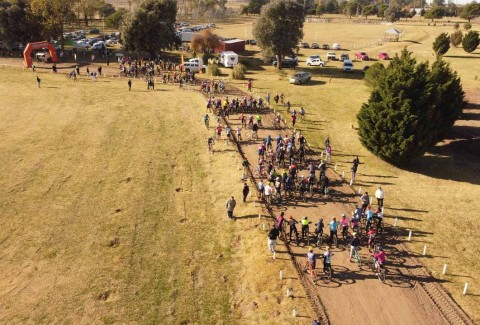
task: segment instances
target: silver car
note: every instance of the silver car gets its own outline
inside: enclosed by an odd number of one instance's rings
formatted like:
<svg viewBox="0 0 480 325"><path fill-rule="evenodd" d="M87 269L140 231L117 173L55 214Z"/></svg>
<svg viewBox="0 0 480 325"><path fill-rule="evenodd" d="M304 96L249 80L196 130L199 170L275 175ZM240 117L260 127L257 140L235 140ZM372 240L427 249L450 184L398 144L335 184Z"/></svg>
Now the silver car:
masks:
<svg viewBox="0 0 480 325"><path fill-rule="evenodd" d="M289 82L292 84L300 84L305 83L310 81L312 76L311 75L310 73L302 71L298 71L300 72L296 72L289 78Z"/></svg>

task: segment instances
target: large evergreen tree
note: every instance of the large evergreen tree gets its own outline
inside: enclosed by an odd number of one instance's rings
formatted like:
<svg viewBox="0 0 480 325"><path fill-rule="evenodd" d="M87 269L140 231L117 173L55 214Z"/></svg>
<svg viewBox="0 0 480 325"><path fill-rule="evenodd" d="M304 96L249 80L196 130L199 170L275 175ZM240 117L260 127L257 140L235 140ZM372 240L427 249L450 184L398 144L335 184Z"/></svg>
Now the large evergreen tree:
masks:
<svg viewBox="0 0 480 325"><path fill-rule="evenodd" d="M479 33L476 31L470 31L465 35L464 36L462 42L463 49L468 53L475 51L478 46L480 42L479 37Z"/></svg>
<svg viewBox="0 0 480 325"><path fill-rule="evenodd" d="M447 33L440 33L442 34L438 35L433 44L433 49L437 56L443 56L449 50L450 46L450 38Z"/></svg>
<svg viewBox="0 0 480 325"><path fill-rule="evenodd" d="M413 158L423 154L432 146L443 138L458 117L464 104L463 100L464 94L458 77L440 57L429 69L428 63L418 63L405 48L401 54L393 59L388 67L378 74L378 78L367 103L363 104L361 109L357 116L359 124L359 134L361 142L366 148L386 161L398 165L406 164Z"/></svg>
<svg viewBox="0 0 480 325"><path fill-rule="evenodd" d="M255 23L253 29L253 34L257 41L263 53L271 53L276 56L278 62L277 67L281 70L281 62L285 55L294 55L294 50L303 37L303 26L305 19L303 6L294 0L273 0L262 8L259 19Z"/></svg>
<svg viewBox="0 0 480 325"><path fill-rule="evenodd" d="M145 0L136 10L133 16L126 24L124 32L124 37L125 45L128 50L141 51L145 51L149 53L151 57L155 57L158 51L172 47L180 43L176 34L175 25L177 10L177 2L174 0Z"/></svg>

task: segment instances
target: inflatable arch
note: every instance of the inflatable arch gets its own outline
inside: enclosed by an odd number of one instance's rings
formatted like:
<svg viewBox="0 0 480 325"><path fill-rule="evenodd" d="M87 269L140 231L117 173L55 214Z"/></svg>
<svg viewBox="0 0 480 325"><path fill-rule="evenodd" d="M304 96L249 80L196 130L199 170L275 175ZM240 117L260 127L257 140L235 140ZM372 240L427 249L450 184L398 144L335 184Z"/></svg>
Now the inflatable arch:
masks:
<svg viewBox="0 0 480 325"><path fill-rule="evenodd" d="M45 41L42 42L30 43L29 42L25 48L24 53L24 62L25 64L29 69L32 65L32 61L31 54L33 50L44 49L42 48L47 48L50 54L52 63L53 62L58 62L58 58L56 54L56 52L54 48L49 42Z"/></svg>

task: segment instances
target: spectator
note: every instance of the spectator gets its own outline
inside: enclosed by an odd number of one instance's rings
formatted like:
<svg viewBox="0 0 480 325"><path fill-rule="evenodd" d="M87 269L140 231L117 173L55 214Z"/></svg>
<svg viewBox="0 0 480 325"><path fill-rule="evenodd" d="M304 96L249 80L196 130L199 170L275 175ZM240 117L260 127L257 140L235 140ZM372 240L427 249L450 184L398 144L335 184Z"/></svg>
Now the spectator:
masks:
<svg viewBox="0 0 480 325"><path fill-rule="evenodd" d="M268 235L268 248L271 252L275 252L276 245L276 241L280 233L278 229L273 225Z"/></svg>
<svg viewBox="0 0 480 325"><path fill-rule="evenodd" d="M245 181L242 193L243 195L243 202L246 202L246 199L249 193L249 187L247 183Z"/></svg>
<svg viewBox="0 0 480 325"><path fill-rule="evenodd" d="M375 196L377 200L377 203L379 207L383 207L384 194L384 190L380 187L379 186L375 193Z"/></svg>
<svg viewBox="0 0 480 325"><path fill-rule="evenodd" d="M234 219L233 213L236 205L236 199L235 201L234 196L231 196L231 198L227 200L226 204L227 214L228 218L233 219Z"/></svg>

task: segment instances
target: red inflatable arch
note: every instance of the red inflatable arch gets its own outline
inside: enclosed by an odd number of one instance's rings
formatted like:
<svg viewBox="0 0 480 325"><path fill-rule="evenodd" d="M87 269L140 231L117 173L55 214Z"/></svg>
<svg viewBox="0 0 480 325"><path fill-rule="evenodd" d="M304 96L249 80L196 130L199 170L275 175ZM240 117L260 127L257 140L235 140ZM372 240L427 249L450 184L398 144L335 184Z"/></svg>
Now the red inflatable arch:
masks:
<svg viewBox="0 0 480 325"><path fill-rule="evenodd" d="M33 50L44 49L42 48L47 48L50 54L52 63L53 62L58 62L58 58L56 54L56 52L54 48L50 43L46 41L41 41L43 42L29 43L26 45L24 52L24 60L25 64L29 69L32 65L32 61L31 54Z"/></svg>

